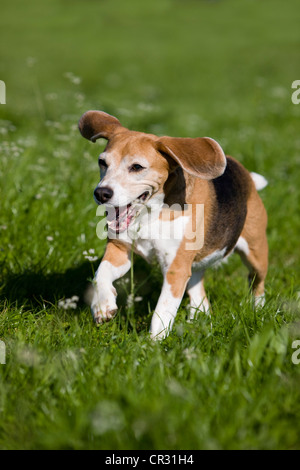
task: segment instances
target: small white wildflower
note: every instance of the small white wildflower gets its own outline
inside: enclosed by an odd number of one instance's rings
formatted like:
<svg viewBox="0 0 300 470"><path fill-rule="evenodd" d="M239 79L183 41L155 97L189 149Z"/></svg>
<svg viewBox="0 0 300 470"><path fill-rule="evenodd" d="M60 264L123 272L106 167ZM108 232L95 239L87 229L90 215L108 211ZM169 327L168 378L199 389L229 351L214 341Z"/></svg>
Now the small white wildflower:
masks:
<svg viewBox="0 0 300 470"><path fill-rule="evenodd" d="M139 302L143 300L143 297L139 296L135 297L134 296L132 293L128 295L127 300L127 307L129 307L129 308L133 306L134 302Z"/></svg>
<svg viewBox="0 0 300 470"><path fill-rule="evenodd" d="M191 348L187 348L183 350L183 353L188 360L195 359L197 356L195 352L194 353L194 349L192 346Z"/></svg>
<svg viewBox="0 0 300 470"><path fill-rule="evenodd" d="M82 78L78 77L73 76L72 81L73 84L77 84L76 85L81 83L81 79Z"/></svg>
<svg viewBox="0 0 300 470"><path fill-rule="evenodd" d="M52 241L55 239L51 236L48 236L46 237L47 241Z"/></svg>
<svg viewBox="0 0 300 470"><path fill-rule="evenodd" d="M76 309L77 307L77 303L73 302L69 302L68 307L69 308Z"/></svg>
<svg viewBox="0 0 300 470"><path fill-rule="evenodd" d="M83 254L85 258L86 259L91 262L93 262L97 260L99 258L96 256L90 256L92 255L96 252L95 251L94 249L89 249L88 251L86 250L83 251Z"/></svg>
<svg viewBox="0 0 300 470"><path fill-rule="evenodd" d="M138 102L138 109L143 111L146 112L150 112L154 110L155 108L155 106L153 104L149 103L140 102L139 104Z"/></svg>
<svg viewBox="0 0 300 470"><path fill-rule="evenodd" d="M46 119L45 124L47 127L51 127L57 129L61 129L62 126L60 122L48 120L47 121Z"/></svg>
<svg viewBox="0 0 300 470"><path fill-rule="evenodd" d="M78 102L83 102L84 98L85 100L85 95L81 93L77 93L73 96L75 96L75 98ZM77 124L76 126L76 131L77 129ZM78 103L80 104L82 103Z"/></svg>
<svg viewBox="0 0 300 470"><path fill-rule="evenodd" d="M36 367L40 362L40 357L37 351L30 347L24 347L17 351L17 354L16 354L18 362L26 366L31 367Z"/></svg>
<svg viewBox="0 0 300 470"><path fill-rule="evenodd" d="M26 62L26 63L28 67L32 67L36 64L37 60L35 57L27 57Z"/></svg>
<svg viewBox="0 0 300 470"><path fill-rule="evenodd" d="M70 298L63 299L59 300L58 305L58 307L64 309L64 310L71 309L76 309L77 307L77 303L79 299L79 297L75 295Z"/></svg>
<svg viewBox="0 0 300 470"><path fill-rule="evenodd" d="M88 261L93 262L97 260L99 258L96 256L92 257L94 256L85 256L85 257Z"/></svg>
<svg viewBox="0 0 300 470"><path fill-rule="evenodd" d="M68 151L64 149L57 149L59 150L54 150L53 152L53 156L56 158L69 158L69 154L70 155Z"/></svg>
<svg viewBox="0 0 300 470"><path fill-rule="evenodd" d="M272 96L278 98L283 98L287 96L289 92L290 91L286 88L281 86L277 86L272 88L271 91Z"/></svg>
<svg viewBox="0 0 300 470"><path fill-rule="evenodd" d="M126 303L129 308L133 306L134 301L134 297L133 294L129 294L127 298L127 302Z"/></svg>
<svg viewBox="0 0 300 470"><path fill-rule="evenodd" d="M79 85L81 82L81 78L77 76L76 76L71 72L67 72L64 74L64 78L65 77L72 83L76 85Z"/></svg>
<svg viewBox="0 0 300 470"><path fill-rule="evenodd" d="M45 95L46 100L51 101L56 100L58 96L57 93L49 93Z"/></svg>
<svg viewBox="0 0 300 470"><path fill-rule="evenodd" d="M118 403L112 401L104 400L97 404L94 410L91 415L91 424L94 434L98 436L104 435L108 432L120 432L124 428L125 422L124 416L122 410L118 404Z"/></svg>
<svg viewBox="0 0 300 470"><path fill-rule="evenodd" d="M1 225L0 228L0 230L7 230L7 226L5 225Z"/></svg>
<svg viewBox="0 0 300 470"><path fill-rule="evenodd" d="M40 199L42 198L42 195L38 193L38 194L35 195L35 199L39 200Z"/></svg>
<svg viewBox="0 0 300 470"><path fill-rule="evenodd" d="M61 141L65 142L69 142L70 138L69 135L63 135L56 133L54 136L55 139Z"/></svg>

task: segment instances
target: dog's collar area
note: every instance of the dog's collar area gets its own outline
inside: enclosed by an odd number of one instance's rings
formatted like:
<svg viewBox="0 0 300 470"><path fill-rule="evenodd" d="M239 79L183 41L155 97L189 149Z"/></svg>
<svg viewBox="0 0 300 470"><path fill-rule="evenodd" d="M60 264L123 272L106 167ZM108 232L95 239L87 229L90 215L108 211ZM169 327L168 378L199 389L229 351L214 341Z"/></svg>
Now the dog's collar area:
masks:
<svg viewBox="0 0 300 470"><path fill-rule="evenodd" d="M151 195L150 191L145 191L136 199L130 203L125 206L120 207L116 207L111 205L106 204L107 214L107 222L109 230L119 233L124 232L128 228L131 223L140 213L146 202L150 199Z"/></svg>

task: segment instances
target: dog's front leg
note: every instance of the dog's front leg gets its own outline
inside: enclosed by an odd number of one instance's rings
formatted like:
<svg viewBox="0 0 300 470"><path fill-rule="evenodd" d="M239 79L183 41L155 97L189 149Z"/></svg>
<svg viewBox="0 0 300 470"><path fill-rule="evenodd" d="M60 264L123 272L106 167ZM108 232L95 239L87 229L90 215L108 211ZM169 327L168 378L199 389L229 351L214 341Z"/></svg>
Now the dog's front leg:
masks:
<svg viewBox="0 0 300 470"><path fill-rule="evenodd" d="M179 262L178 269L175 269L173 265L170 267L165 276L161 293L151 321L150 334L152 339L156 340L156 339L160 340L165 338L171 330L179 307L186 288L187 283L191 274L190 266L181 267Z"/></svg>
<svg viewBox="0 0 300 470"><path fill-rule="evenodd" d="M109 241L103 258L96 273L94 280L94 291L91 308L94 319L97 323L108 321L116 315L117 307L116 301L117 293L112 283L127 273L131 266L130 253L125 245L113 241Z"/></svg>

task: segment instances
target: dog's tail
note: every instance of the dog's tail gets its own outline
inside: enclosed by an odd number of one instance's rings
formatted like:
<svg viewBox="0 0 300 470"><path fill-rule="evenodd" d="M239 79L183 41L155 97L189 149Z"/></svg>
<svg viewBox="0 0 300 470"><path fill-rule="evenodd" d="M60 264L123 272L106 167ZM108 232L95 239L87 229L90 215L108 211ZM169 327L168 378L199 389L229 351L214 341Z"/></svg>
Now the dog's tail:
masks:
<svg viewBox="0 0 300 470"><path fill-rule="evenodd" d="M265 188L268 184L268 182L265 177L257 173L253 172L250 173L250 174L253 180L257 191L259 191Z"/></svg>

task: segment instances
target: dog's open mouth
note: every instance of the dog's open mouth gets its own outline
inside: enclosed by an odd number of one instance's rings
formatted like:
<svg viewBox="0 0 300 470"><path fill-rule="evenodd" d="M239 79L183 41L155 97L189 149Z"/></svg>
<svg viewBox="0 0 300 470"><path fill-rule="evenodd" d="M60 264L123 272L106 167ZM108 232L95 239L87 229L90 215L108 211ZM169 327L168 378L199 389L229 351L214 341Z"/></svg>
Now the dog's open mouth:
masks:
<svg viewBox="0 0 300 470"><path fill-rule="evenodd" d="M107 219L108 229L118 233L124 232L129 226L134 219L140 214L141 210L150 197L151 196L149 191L145 191L136 199L132 202L122 207L106 206L107 212Z"/></svg>

